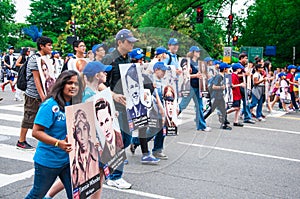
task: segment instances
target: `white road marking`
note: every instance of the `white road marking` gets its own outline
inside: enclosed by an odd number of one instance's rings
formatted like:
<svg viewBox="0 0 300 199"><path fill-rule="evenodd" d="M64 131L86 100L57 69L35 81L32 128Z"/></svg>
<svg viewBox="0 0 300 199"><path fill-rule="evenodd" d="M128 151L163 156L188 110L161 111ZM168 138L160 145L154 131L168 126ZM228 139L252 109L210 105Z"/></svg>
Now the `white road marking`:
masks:
<svg viewBox="0 0 300 199"><path fill-rule="evenodd" d="M11 159L24 161L29 162L33 162L33 159L34 151L23 151L18 149L14 146L9 145L5 144L0 144L0 158L7 158ZM30 169L30 170L20 173L8 175L9 174L1 174L0 172L0 187L2 187L15 182L29 178L31 178L34 174L34 169ZM145 197L153 198L166 199L173 199L173 198L155 194L139 191L131 189L129 190L124 190L111 187L107 186L108 185L103 185L103 187L107 189L111 189L116 191L130 193L128 194L133 194Z"/></svg>
<svg viewBox="0 0 300 199"><path fill-rule="evenodd" d="M274 132L280 132L284 133L295 134L300 135L300 132L294 131L285 130L275 129L261 127L249 126L244 126L244 128L256 129L261 130L269 131Z"/></svg>
<svg viewBox="0 0 300 199"><path fill-rule="evenodd" d="M162 199L175 199L170 197L154 194L144 192L131 189L124 190L112 187L105 185L103 185L104 188L111 189L116 191L128 193L137 195L145 197L153 198Z"/></svg>
<svg viewBox="0 0 300 199"><path fill-rule="evenodd" d="M0 109L3 110L16 111L23 112L24 110L24 105L22 104L16 104L12 105L8 105L0 106Z"/></svg>
<svg viewBox="0 0 300 199"><path fill-rule="evenodd" d="M1 113L0 115L0 119L10 121L18 122L22 122L23 116L10 114Z"/></svg>
<svg viewBox="0 0 300 199"><path fill-rule="evenodd" d="M193 144L181 142L176 142L183 145L185 145L197 147L212 149L222 151L231 152L236 153L249 155L262 157L276 159L295 162L300 162L300 160L298 159L289 158L277 156L272 155L264 154L257 153L244 151L231 149L224 148L211 146L197 144Z"/></svg>
<svg viewBox="0 0 300 199"><path fill-rule="evenodd" d="M6 126L1 125L0 128L0 134L8 136L20 136L20 126L19 128ZM32 138L32 131L33 130L29 129L26 136L28 138Z"/></svg>

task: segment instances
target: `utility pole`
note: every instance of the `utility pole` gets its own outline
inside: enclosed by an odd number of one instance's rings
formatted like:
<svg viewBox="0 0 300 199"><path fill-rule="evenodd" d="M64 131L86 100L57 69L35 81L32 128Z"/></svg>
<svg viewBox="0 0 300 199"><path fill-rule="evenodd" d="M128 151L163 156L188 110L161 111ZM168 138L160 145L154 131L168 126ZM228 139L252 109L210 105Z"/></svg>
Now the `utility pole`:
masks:
<svg viewBox="0 0 300 199"><path fill-rule="evenodd" d="M229 47L230 45L230 35L232 27L229 26L227 30L228 30L228 40L227 43ZM232 17L233 16L232 13L233 1L231 0L230 11L230 15L228 15Z"/></svg>

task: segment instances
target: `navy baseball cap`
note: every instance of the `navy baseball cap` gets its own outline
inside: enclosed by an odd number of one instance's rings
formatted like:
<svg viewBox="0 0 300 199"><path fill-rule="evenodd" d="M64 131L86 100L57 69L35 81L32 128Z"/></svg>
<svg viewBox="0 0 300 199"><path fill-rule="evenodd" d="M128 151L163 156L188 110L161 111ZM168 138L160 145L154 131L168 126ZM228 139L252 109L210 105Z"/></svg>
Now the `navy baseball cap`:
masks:
<svg viewBox="0 0 300 199"><path fill-rule="evenodd" d="M171 69L167 66L166 66L164 62L156 62L153 67L153 71L155 71L155 69L158 69L166 71L166 70L170 70Z"/></svg>
<svg viewBox="0 0 300 199"><path fill-rule="evenodd" d="M126 29L123 29L119 31L116 35L115 39L118 40L127 40L132 43L136 42L139 40L135 38L130 30Z"/></svg>
<svg viewBox="0 0 300 199"><path fill-rule="evenodd" d="M85 66L83 70L83 74L87 76L87 77L91 77L96 76L94 75L100 72L107 72L111 70L112 68L112 66L110 65L105 65L99 61L93 61L91 62L90 62Z"/></svg>

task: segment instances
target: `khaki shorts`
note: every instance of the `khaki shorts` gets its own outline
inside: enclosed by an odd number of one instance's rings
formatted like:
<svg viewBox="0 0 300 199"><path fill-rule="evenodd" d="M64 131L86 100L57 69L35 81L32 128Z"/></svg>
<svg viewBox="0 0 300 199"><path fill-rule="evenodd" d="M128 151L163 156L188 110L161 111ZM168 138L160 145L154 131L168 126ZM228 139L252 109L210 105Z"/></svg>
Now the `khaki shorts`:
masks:
<svg viewBox="0 0 300 199"><path fill-rule="evenodd" d="M39 108L40 103L41 105L41 100L39 99L33 98L26 95L25 94L24 112L24 114L21 126L23 128L32 129L33 127L35 117Z"/></svg>

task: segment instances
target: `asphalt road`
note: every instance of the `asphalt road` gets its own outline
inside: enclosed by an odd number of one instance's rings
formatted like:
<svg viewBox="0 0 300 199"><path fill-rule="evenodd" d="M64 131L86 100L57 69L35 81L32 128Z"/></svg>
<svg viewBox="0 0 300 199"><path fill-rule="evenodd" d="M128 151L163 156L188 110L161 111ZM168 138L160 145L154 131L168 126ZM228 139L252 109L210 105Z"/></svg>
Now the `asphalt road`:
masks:
<svg viewBox="0 0 300 199"><path fill-rule="evenodd" d="M300 132L299 127L300 113L292 113L280 116L280 114L268 116L266 122L258 122L253 125L247 124L243 127L234 127L231 131L221 130L217 119L215 115L208 118L207 123L212 128L212 132L200 132L195 130L193 105L182 113L182 123L179 127L179 135L165 138L165 153L169 156L169 160L162 160L159 165L154 166L148 165L143 165L139 162L141 158L141 152L138 148L134 156L127 149L127 155L129 162L125 167L124 179L133 184L132 190L120 190L104 186L102 197L106 199L117 198L128 198L132 199L139 198L247 198L300 198ZM32 157L35 152L25 152L14 148L18 138L20 122L22 117L22 102L13 101L13 94L7 89L5 92L0 92L0 96L5 98L0 103L0 198L11 199L24 198L31 188L33 183L33 166ZM36 141L29 133L28 142L36 146ZM65 192L61 192L56 198L66 198ZM233 115L229 115L229 121L233 121ZM149 141L150 149L152 149L153 142ZM266 115L269 114L264 110Z"/></svg>

